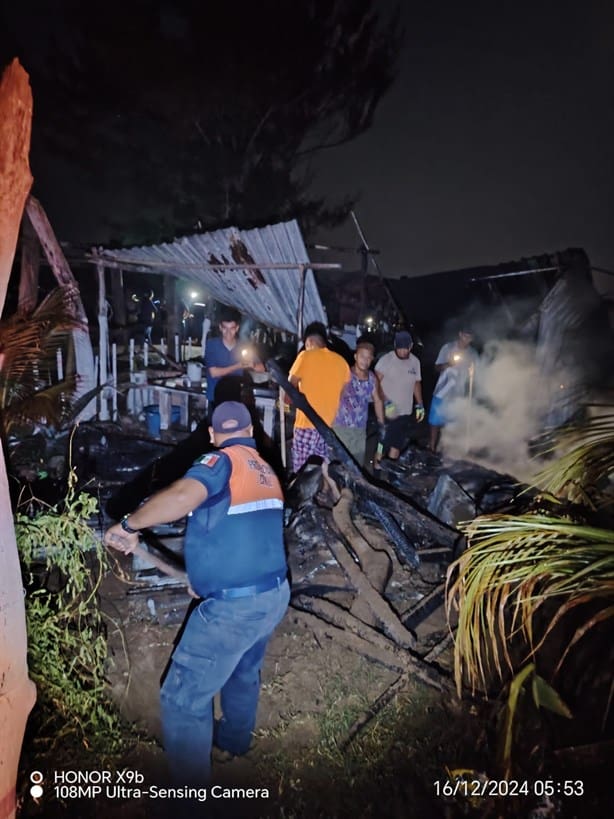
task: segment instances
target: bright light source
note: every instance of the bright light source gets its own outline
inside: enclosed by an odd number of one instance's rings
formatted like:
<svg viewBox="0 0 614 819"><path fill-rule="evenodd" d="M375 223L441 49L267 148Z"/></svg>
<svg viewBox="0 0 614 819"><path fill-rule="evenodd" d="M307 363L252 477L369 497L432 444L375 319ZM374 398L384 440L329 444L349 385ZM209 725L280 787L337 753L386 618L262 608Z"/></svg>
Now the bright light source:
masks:
<svg viewBox="0 0 614 819"><path fill-rule="evenodd" d="M190 292L190 297L191 299L195 299L198 298L199 294L199 293L195 291L191 291L193 292Z"/></svg>
<svg viewBox="0 0 614 819"><path fill-rule="evenodd" d="M371 317L367 317L366 320L366 324L368 325L372 325L374 321L375 320Z"/></svg>

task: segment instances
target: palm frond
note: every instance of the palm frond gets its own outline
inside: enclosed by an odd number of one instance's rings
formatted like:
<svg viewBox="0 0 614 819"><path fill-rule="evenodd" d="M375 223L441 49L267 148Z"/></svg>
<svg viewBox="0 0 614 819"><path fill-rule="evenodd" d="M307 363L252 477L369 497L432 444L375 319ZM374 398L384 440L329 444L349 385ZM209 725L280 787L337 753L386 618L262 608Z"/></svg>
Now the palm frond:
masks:
<svg viewBox="0 0 614 819"><path fill-rule="evenodd" d="M581 424L558 431L556 444L549 452L557 456L556 461L539 472L535 477L533 483L546 491L573 502L577 502L593 507L603 502L599 485L601 481L614 473L614 411L609 413L591 418Z"/></svg>
<svg viewBox="0 0 614 819"><path fill-rule="evenodd" d="M62 382L26 395L20 399L14 399L2 413L2 418L5 430L8 434L16 426L34 421L44 422L55 427L61 426L64 420L71 414L71 400L75 385L75 379L71 377Z"/></svg>
<svg viewBox="0 0 614 819"><path fill-rule="evenodd" d="M18 313L0 322L0 343L4 356L3 368L0 374L0 408L5 429L21 421L46 419L57 423L66 404L66 398L74 388L74 380L68 379L62 384L51 384L56 367L56 350L66 345L68 333L78 325L72 313L70 288L56 288L30 314Z"/></svg>
<svg viewBox="0 0 614 819"><path fill-rule="evenodd" d="M474 691L479 684L486 689L494 674L502 679L505 668L514 669L507 644L519 635L526 643L531 657L543 640L537 642L533 631L535 614L544 601L555 599L558 604L559 619L580 599L614 598L614 532L552 517L528 514L521 516L487 516L479 518L464 526L470 546L449 569L447 583L448 617L455 607L458 611L458 627L455 644L455 677L459 692L465 676Z"/></svg>
<svg viewBox="0 0 614 819"><path fill-rule="evenodd" d="M570 651L577 643L581 639L595 626L599 623L605 621L614 616L614 605L602 609L580 626L575 632L565 649L559 661L555 670L555 675L559 671Z"/></svg>

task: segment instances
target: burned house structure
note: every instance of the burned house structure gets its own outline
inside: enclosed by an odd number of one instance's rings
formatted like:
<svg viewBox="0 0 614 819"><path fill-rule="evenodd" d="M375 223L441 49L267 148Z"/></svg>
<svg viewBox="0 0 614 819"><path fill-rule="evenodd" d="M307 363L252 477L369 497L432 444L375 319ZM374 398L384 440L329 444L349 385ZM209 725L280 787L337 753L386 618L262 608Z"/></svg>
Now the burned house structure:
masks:
<svg viewBox="0 0 614 819"><path fill-rule="evenodd" d="M371 332L380 353L390 347L393 327L399 323L412 328L415 354L421 359L425 398L429 398L436 379L433 365L442 344L455 337L460 322L473 327L479 348L492 341L517 340L532 347L539 374L535 389L540 395L540 404L548 405L542 418L544 428L555 427L570 421L593 394L606 388L611 377L611 361L614 345L607 304L595 288L589 259L583 249L572 249L532 256L494 265L465 268L419 276L386 277L384 287L379 277L368 274L365 268L352 274L338 271L317 273L318 282L331 322L352 330L357 325L361 332Z"/></svg>
<svg viewBox="0 0 614 819"><path fill-rule="evenodd" d="M330 430L322 428L333 449L335 463L327 479L317 465L308 465L288 487L287 542L295 592L294 605L307 627L344 641L378 663L414 673L439 689L448 685L432 662L436 648L450 640L442 610L445 572L465 543L457 524L485 512L522 508L532 500L530 494L518 499L518 481L502 461L497 468L472 463L470 450L464 459L445 460L412 446L397 464L387 464L377 481L359 469ZM95 477L109 516L115 519L133 510L142 499L184 473L196 453L210 445L202 425L178 443L157 440L149 452L139 443L130 451L126 435L115 426L122 408L112 402L118 390L156 390L171 406L193 388L166 383L169 373L149 371L144 383L135 382L133 370L108 368L110 339L105 304L107 279L115 289L123 270L163 277L165 292L179 279L202 285L215 300L235 307L255 321L295 338L306 323L328 319L297 224L293 222L250 231L231 228L152 247L95 250L89 260L97 269L100 341L97 378L106 406L105 426L81 425L75 451L85 476ZM570 387L548 395L544 425L558 425L572 419L586 396L589 368L574 368L581 354L574 350L585 329L601 326L600 301L592 289L588 262L583 252L571 251L493 268L458 271L411 279L387 280L387 293L375 286L383 302L372 318L394 325L392 301L407 324L418 330L423 371L453 327L448 323L460 315L472 321L486 343L491 334L528 340L535 351L535 363L549 389L561 360L575 378ZM182 618L187 601L183 576L176 571L181 562L182 522L144 533L150 555L141 554L133 569L138 583L132 594L145 602L152 599L164 618ZM269 394L261 396L278 413L283 413L282 401L276 405L279 387L293 395L284 373L273 361L269 367ZM187 362L174 355L170 337L162 351L181 374ZM357 300L361 310L371 299L368 287ZM111 400L103 391L111 375ZM334 311L328 294L326 307L330 316ZM591 361L598 361L596 340ZM279 430L285 434L285 420L280 420ZM162 577L170 566L170 582ZM566 364L573 350L573 365Z"/></svg>
<svg viewBox="0 0 614 819"><path fill-rule="evenodd" d="M591 393L609 386L614 341L606 304L594 287L589 259L583 249L568 249L560 252L529 257L496 265L462 269L411 278L388 279L388 284L401 311L418 329L423 345L420 354L425 372L433 378L427 364L434 362L440 345L455 335L459 321L472 326L481 345L492 339L508 339L519 340L533 346L539 377L535 390L542 393L541 402L547 407L542 421L545 428L556 427L570 421L591 397Z"/></svg>

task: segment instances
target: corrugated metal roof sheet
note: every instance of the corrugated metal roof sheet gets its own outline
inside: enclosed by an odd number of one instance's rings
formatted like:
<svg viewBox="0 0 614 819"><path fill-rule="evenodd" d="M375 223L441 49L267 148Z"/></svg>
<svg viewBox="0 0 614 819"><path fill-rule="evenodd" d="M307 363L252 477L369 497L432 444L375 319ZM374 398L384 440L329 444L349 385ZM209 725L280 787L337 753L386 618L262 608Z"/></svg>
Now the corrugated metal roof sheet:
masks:
<svg viewBox="0 0 614 819"><path fill-rule="evenodd" d="M583 358L586 352L582 346L577 350L571 343L571 339L578 334L586 333L587 322L595 316L601 300L593 285L590 275L587 270L585 275L567 273L560 278L544 298L539 308L540 317L537 342L536 360L540 370L540 378L536 388L546 392L549 397L547 415L545 421L547 427L557 427L569 422L586 399L587 383L591 374Z"/></svg>
<svg viewBox="0 0 614 819"><path fill-rule="evenodd" d="M134 271L172 275L201 284L219 302L235 307L242 312L272 327L293 333L297 333L301 282L301 266L310 263L298 223L294 220L261 228L243 231L233 227L177 239L171 243L114 250L99 249L97 257ZM314 320L326 323L326 315L320 299L314 275L310 268L305 273L305 291L303 311L303 327ZM227 269L215 267L215 265L244 263L247 268Z"/></svg>

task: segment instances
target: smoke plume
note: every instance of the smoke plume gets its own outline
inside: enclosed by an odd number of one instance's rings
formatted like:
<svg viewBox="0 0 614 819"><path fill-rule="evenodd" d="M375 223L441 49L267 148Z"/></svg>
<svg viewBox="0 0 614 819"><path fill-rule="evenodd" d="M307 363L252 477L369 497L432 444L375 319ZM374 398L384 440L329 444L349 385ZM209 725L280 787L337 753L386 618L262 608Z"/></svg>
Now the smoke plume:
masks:
<svg viewBox="0 0 614 819"><path fill-rule="evenodd" d="M442 430L442 449L447 456L472 460L499 471L508 472L525 481L536 472L538 465L529 452L528 442L543 431L543 420L553 395L560 389L567 389L571 382L570 373L566 372L567 384L557 376L548 378L547 383L536 362L534 345L519 341L499 341L487 342L473 377L468 396L456 400L452 408L455 420Z"/></svg>

